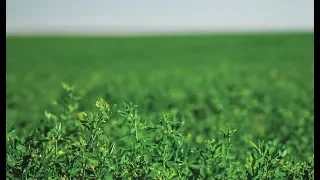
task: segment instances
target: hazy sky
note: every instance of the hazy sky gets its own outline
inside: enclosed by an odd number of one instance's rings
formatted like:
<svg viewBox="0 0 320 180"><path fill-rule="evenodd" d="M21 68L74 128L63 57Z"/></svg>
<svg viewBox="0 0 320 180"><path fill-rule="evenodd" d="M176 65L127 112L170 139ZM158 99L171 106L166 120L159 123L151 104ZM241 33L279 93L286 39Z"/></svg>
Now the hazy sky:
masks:
<svg viewBox="0 0 320 180"><path fill-rule="evenodd" d="M33 31L93 31L114 30L128 31L133 30L146 31L157 30L161 31L166 30L228 30L251 29L313 29L314 25L314 0L6 0L6 32Z"/></svg>

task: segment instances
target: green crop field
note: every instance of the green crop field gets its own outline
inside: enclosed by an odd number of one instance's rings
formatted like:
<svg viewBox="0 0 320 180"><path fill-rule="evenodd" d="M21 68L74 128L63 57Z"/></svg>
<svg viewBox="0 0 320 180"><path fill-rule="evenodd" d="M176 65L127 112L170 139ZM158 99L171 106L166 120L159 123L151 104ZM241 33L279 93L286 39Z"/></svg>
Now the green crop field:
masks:
<svg viewBox="0 0 320 180"><path fill-rule="evenodd" d="M314 179L314 173L314 36L313 32L297 33L243 34L113 37L87 36L7 36L6 41L6 110L7 140L6 173L8 179Z"/></svg>

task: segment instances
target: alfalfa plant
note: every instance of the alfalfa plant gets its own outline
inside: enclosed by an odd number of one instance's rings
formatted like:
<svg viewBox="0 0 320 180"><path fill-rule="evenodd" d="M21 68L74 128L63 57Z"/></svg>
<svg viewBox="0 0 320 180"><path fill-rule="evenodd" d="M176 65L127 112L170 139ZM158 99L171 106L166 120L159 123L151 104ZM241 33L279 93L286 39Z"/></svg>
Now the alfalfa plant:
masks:
<svg viewBox="0 0 320 180"><path fill-rule="evenodd" d="M15 131L10 129L7 133L7 178L20 179L48 179L52 178L73 179L79 179L102 178L106 176L111 169L109 166L110 164L108 159L112 154L115 148L114 143L109 142L107 137L103 133L103 129L106 122L110 120L109 116L111 113L108 103L100 99L95 103L99 110L97 113L81 112L82 117L77 117L77 103L71 87L63 84L64 92L62 98L62 102L55 113L45 112L43 123L32 132L25 138L20 138L15 135Z"/></svg>
<svg viewBox="0 0 320 180"><path fill-rule="evenodd" d="M129 104L125 104L125 111L118 111L119 115L122 117L129 129L123 136L122 140L126 142L124 147L120 147L118 152L121 160L118 163L118 167L113 176L116 179L160 179L182 178L181 170L181 166L183 163L184 156L183 147L183 136L179 133L177 124L182 123L178 121L172 121L171 117L167 114L164 115L154 122L143 121L137 110L137 106L131 103Z"/></svg>

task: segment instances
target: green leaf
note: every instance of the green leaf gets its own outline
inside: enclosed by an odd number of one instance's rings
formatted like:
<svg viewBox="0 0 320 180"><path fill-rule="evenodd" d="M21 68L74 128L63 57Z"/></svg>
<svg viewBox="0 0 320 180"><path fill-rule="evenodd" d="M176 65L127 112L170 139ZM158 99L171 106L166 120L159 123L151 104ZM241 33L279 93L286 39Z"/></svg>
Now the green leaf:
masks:
<svg viewBox="0 0 320 180"><path fill-rule="evenodd" d="M12 131L6 134L7 139L13 138L16 137L16 132L14 128Z"/></svg>
<svg viewBox="0 0 320 180"><path fill-rule="evenodd" d="M235 156L231 155L225 155L224 157L229 160L231 160L235 159Z"/></svg>
<svg viewBox="0 0 320 180"><path fill-rule="evenodd" d="M6 162L9 163L11 163L13 160L14 159L10 156L12 155L7 154Z"/></svg>
<svg viewBox="0 0 320 180"><path fill-rule="evenodd" d="M252 153L252 158L253 156L252 160L251 167L254 168L256 164L256 159L253 155Z"/></svg>
<svg viewBox="0 0 320 180"><path fill-rule="evenodd" d="M155 178L161 173L159 171L155 169L151 169L150 173L146 176L153 178Z"/></svg>
<svg viewBox="0 0 320 180"><path fill-rule="evenodd" d="M260 154L260 150L256 144L250 140L249 139L249 144L250 142L251 146L255 148L255 150L259 152Z"/></svg>
<svg viewBox="0 0 320 180"><path fill-rule="evenodd" d="M286 175L286 173L282 172L277 172L274 174L278 177L285 177Z"/></svg>
<svg viewBox="0 0 320 180"><path fill-rule="evenodd" d="M109 156L111 156L115 148L115 143L113 142L109 150Z"/></svg>
<svg viewBox="0 0 320 180"><path fill-rule="evenodd" d="M83 136L81 136L79 137L81 146L83 146L87 145L86 141L81 137Z"/></svg>
<svg viewBox="0 0 320 180"><path fill-rule="evenodd" d="M61 83L61 84L64 90L68 92L74 89L73 88L73 87L64 82Z"/></svg>
<svg viewBox="0 0 320 180"><path fill-rule="evenodd" d="M94 156L89 157L88 159L91 165L92 164L97 165L99 163L99 159L96 157Z"/></svg>
<svg viewBox="0 0 320 180"><path fill-rule="evenodd" d="M75 124L76 127L82 127L82 123L80 121L76 121Z"/></svg>
<svg viewBox="0 0 320 180"><path fill-rule="evenodd" d="M19 144L16 146L16 148L17 150L23 153L27 152L26 151L26 148L23 146Z"/></svg>
<svg viewBox="0 0 320 180"><path fill-rule="evenodd" d="M188 166L191 167L193 169L200 169L202 166L199 164L192 164Z"/></svg>

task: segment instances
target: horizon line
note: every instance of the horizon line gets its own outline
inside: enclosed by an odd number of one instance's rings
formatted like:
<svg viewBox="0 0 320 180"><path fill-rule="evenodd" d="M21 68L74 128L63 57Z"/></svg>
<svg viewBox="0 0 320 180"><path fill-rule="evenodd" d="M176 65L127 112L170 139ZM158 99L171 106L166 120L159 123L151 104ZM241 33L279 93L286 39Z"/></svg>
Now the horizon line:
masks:
<svg viewBox="0 0 320 180"><path fill-rule="evenodd" d="M6 36L35 35L90 35L96 36L103 35L121 36L140 35L150 35L173 34L206 34L243 33L281 33L310 32L314 32L314 27L307 27L285 28L274 27L264 28L259 27L245 28L198 28L194 27L188 28L182 27L162 27L158 28L152 27L145 28L129 26L110 26L108 27L100 28L94 27L85 27L61 28L52 28L48 27L36 28L32 27L26 28L17 28L14 30L10 30L6 29Z"/></svg>

